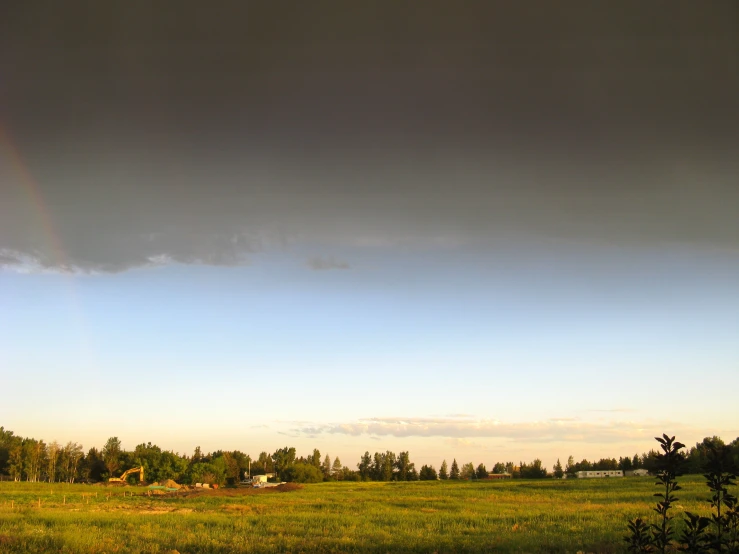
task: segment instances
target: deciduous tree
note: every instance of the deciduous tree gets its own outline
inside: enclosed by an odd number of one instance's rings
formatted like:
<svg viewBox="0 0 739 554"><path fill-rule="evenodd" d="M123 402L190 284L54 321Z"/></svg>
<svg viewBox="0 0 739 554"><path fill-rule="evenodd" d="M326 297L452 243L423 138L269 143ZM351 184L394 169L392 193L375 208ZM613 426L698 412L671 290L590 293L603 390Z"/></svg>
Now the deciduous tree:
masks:
<svg viewBox="0 0 739 554"><path fill-rule="evenodd" d="M103 448L102 453L103 460L109 477L113 477L115 473L117 473L120 466L120 458L122 450L121 445L121 441L116 437L110 437Z"/></svg>
<svg viewBox="0 0 739 554"><path fill-rule="evenodd" d="M571 454L568 458L568 459L567 463L565 467L565 473L569 476L575 477L576 472L574 457Z"/></svg>
<svg viewBox="0 0 739 554"><path fill-rule="evenodd" d="M372 458L367 450L364 455L361 457L360 461L357 465L359 473L361 480L366 481L371 478L372 466Z"/></svg>
<svg viewBox="0 0 739 554"><path fill-rule="evenodd" d="M296 451L294 447L286 447L276 450L272 456L275 472L279 474L283 470L291 465L295 462L296 455Z"/></svg>
<svg viewBox="0 0 739 554"><path fill-rule="evenodd" d="M412 480L411 477L414 470L414 464L410 460L408 450L403 452L400 452L395 463L395 467L397 471L395 475L396 480L405 481Z"/></svg>
<svg viewBox="0 0 739 554"><path fill-rule="evenodd" d="M59 443L56 441L52 441L47 447L46 459L47 465L46 463L47 469L46 470L49 482L56 482L57 478L57 471L59 459L60 447Z"/></svg>
<svg viewBox="0 0 739 554"><path fill-rule="evenodd" d="M475 468L472 462L470 462L463 465L460 472L460 477L463 479L475 479L476 475Z"/></svg>

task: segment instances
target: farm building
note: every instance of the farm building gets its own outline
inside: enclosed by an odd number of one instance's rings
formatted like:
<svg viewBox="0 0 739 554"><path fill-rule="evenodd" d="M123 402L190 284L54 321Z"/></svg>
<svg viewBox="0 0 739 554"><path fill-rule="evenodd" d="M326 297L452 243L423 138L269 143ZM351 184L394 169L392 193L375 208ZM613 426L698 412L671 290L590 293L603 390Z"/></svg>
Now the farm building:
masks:
<svg viewBox="0 0 739 554"><path fill-rule="evenodd" d="M625 477L626 476L648 476L649 474L648 470L644 469L637 469L633 470L628 470L624 472Z"/></svg>
<svg viewBox="0 0 739 554"><path fill-rule="evenodd" d="M599 478L620 477L624 476L623 470L597 470L595 471L578 471L576 475L579 478Z"/></svg>
<svg viewBox="0 0 739 554"><path fill-rule="evenodd" d="M508 473L491 473L485 478L488 479L494 480L507 479L511 479L512 475Z"/></svg>

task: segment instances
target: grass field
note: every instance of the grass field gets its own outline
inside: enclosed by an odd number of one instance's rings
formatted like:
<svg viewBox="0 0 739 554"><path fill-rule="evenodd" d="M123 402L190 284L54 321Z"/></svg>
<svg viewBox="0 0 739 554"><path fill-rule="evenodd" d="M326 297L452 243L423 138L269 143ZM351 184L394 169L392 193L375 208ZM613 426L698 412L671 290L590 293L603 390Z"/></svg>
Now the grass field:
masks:
<svg viewBox="0 0 739 554"><path fill-rule="evenodd" d="M627 519L637 516L651 517L652 495L656 490L652 477L553 481L366 483L322 483L287 492L264 492L243 494L239 491L207 492L187 495L150 497L142 495L142 488L54 484L0 483L0 552L166 552L173 549L183 553L208 552L482 552L489 551L534 552L622 552ZM676 516L683 510L707 513L707 492L701 477L682 477Z"/></svg>

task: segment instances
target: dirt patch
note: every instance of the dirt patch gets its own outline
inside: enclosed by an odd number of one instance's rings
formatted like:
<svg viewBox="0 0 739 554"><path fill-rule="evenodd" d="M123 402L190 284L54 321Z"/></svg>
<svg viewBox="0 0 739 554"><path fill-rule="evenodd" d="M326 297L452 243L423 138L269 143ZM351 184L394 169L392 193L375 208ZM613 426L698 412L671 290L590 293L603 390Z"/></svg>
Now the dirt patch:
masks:
<svg viewBox="0 0 739 554"><path fill-rule="evenodd" d="M165 514L174 513L178 511L178 509L173 507L157 506L149 506L144 508L138 509L126 509L120 510L130 513L134 513L142 515L161 515Z"/></svg>
<svg viewBox="0 0 739 554"><path fill-rule="evenodd" d="M170 479L167 480L161 483L161 485L170 488L180 489L181 485Z"/></svg>
<svg viewBox="0 0 739 554"><path fill-rule="evenodd" d="M235 497L264 494L290 492L302 489L302 485L294 483L286 483L275 487L257 488L246 487L215 489L189 489L185 492L179 492L177 496L186 497L198 496L219 497Z"/></svg>
<svg viewBox="0 0 739 554"><path fill-rule="evenodd" d="M251 512L252 510L251 506L247 505L227 505L223 507L228 511L243 513Z"/></svg>

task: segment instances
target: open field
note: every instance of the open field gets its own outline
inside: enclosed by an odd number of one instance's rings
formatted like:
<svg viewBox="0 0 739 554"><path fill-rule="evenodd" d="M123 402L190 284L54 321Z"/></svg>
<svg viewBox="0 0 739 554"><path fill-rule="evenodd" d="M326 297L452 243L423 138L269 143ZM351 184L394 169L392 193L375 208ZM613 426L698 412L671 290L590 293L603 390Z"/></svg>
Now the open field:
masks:
<svg viewBox="0 0 739 554"><path fill-rule="evenodd" d="M622 552L627 519L640 515L651 518L652 494L657 491L652 478L624 478L605 480L372 483L322 483L284 492L238 490L206 491L176 496L144 497L142 488L54 484L0 483L0 552L164 552L175 549L181 553L208 552L479 552L495 550L517 552ZM700 476L682 477L677 514L684 510L707 513L707 492Z"/></svg>

